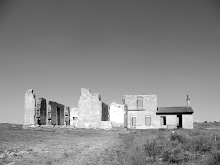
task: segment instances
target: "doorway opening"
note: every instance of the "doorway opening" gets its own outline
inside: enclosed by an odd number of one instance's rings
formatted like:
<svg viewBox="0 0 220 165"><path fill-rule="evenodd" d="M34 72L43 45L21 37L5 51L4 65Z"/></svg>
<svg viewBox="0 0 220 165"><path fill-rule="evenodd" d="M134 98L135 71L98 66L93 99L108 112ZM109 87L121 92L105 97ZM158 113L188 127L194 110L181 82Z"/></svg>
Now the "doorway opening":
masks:
<svg viewBox="0 0 220 165"><path fill-rule="evenodd" d="M60 108L57 108L57 125L60 125Z"/></svg>
<svg viewBox="0 0 220 165"><path fill-rule="evenodd" d="M177 128L182 128L182 115L177 115Z"/></svg>

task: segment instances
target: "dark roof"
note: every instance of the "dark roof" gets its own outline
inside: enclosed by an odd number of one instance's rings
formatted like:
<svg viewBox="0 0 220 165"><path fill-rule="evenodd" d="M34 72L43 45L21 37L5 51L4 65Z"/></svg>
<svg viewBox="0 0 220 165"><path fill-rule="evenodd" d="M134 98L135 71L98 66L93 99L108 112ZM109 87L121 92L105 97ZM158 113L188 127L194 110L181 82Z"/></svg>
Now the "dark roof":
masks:
<svg viewBox="0 0 220 165"><path fill-rule="evenodd" d="M184 106L186 107L158 107L157 110L157 114L192 114L194 112L192 108L190 107L188 107Z"/></svg>

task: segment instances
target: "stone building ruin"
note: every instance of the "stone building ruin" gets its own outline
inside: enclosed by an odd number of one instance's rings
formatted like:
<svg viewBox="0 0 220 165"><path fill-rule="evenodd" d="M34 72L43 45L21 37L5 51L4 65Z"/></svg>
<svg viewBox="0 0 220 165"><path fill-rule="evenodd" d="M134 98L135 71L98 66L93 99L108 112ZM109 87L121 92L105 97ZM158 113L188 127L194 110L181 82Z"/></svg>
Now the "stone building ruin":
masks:
<svg viewBox="0 0 220 165"><path fill-rule="evenodd" d="M23 126L26 127L46 126L52 126L61 125L59 126L66 125L70 125L70 112L69 107L63 105L59 103L52 101L50 101L47 103L46 99L41 97L38 100L36 104L36 97L33 93L33 89L28 89L25 95L25 106L24 104L25 114L24 122Z"/></svg>
<svg viewBox="0 0 220 165"><path fill-rule="evenodd" d="M45 98L40 97L36 103L36 97L33 92L33 89L29 89L25 94L25 101L24 108L25 112L24 119L24 128L37 127L41 126L52 127L60 127L93 128L110 129L113 127L124 127L128 129L174 129L178 128L193 129L193 115L194 111L190 105L190 100L188 94L186 101L186 106L170 107L157 107L157 95L124 95L122 100L123 104L112 103L109 108L108 104L104 103L101 99L100 94L96 93L92 93L89 89L85 88L81 88L81 92L77 108L71 108L65 105L52 101L47 102Z"/></svg>
<svg viewBox="0 0 220 165"><path fill-rule="evenodd" d="M35 119L37 123L35 124L42 125L46 125L47 123L47 108L46 99L42 98L39 98L38 103L37 101L37 106Z"/></svg>
<svg viewBox="0 0 220 165"><path fill-rule="evenodd" d="M109 120L109 106L105 103L101 101L101 96L96 93L91 93L89 89L83 88L81 90L81 95L78 104L78 108L71 108L62 104L52 101L47 102L45 98L39 98L36 105L36 97L33 93L32 89L28 90L25 95L25 112L24 127L48 126L61 126L83 128L104 128L111 129L111 124Z"/></svg>
<svg viewBox="0 0 220 165"><path fill-rule="evenodd" d="M74 127L78 127L78 117L79 119L78 113L78 109L76 108L71 108L70 111L70 126Z"/></svg>
<svg viewBox="0 0 220 165"><path fill-rule="evenodd" d="M30 127L34 127L35 123L35 119L36 103L36 97L33 93L33 89L29 89L25 94L25 100L24 107L25 111L24 120L24 126Z"/></svg>
<svg viewBox="0 0 220 165"><path fill-rule="evenodd" d="M113 127L124 127L125 117L125 106L121 104L118 104L114 102L112 104L111 102L110 109L110 120L111 122Z"/></svg>
<svg viewBox="0 0 220 165"><path fill-rule="evenodd" d="M102 128L102 121L109 121L109 110L108 105L101 101L101 97L99 94L95 93L91 93L89 89L83 88L81 88L81 93L80 98L78 104L78 113L79 117L78 124L78 128Z"/></svg>

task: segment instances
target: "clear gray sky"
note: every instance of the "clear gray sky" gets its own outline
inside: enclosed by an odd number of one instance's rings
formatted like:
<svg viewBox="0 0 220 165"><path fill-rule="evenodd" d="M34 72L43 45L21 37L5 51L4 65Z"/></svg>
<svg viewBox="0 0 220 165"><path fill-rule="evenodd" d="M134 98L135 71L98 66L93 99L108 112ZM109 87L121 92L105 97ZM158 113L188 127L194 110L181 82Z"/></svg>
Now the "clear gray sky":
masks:
<svg viewBox="0 0 220 165"><path fill-rule="evenodd" d="M189 94L194 112L194 119L201 121L220 121L220 5L220 1L202 0L179 1L173 0L131 1L127 0L123 1L114 0L108 1L85 0L77 1L72 0L66 1L49 0L45 1L41 0L0 0L0 98L1 102L0 115L0 123L6 122L13 123L23 123L24 113L24 97L26 90L32 88L37 96L62 103L71 107L76 107L80 96L80 87L90 88L94 92L100 93L103 101L109 104L113 101L121 104L122 94L156 94L158 98L158 106L185 106L186 95Z"/></svg>

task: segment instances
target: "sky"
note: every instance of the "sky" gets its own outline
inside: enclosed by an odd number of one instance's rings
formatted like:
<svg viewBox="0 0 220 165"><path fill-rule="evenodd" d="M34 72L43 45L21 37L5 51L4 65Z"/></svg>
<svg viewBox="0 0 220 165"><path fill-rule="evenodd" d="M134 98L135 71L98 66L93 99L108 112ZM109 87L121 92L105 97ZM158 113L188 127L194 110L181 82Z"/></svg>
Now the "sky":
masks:
<svg viewBox="0 0 220 165"><path fill-rule="evenodd" d="M72 0L59 1L55 0L39 1L27 0L0 0L0 101L1 105L0 112L0 123L13 123L22 124L24 119L24 100L25 92L29 89L33 89L37 97L43 97L50 101L56 101L71 107L77 107L81 88L89 88L92 92L99 93L103 101L109 105L113 102L122 103L122 96L128 94L132 95L141 94L147 95L156 94L158 106L185 106L187 93L191 100L191 105L194 111L194 121L220 121L220 108L219 104L220 96L220 1L193 0L189 1L163 0L137 0L133 1L127 0L113 0L109 1L85 0L80 1Z"/></svg>

